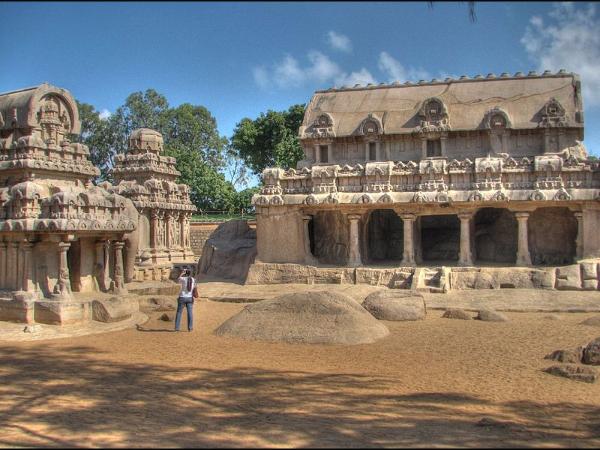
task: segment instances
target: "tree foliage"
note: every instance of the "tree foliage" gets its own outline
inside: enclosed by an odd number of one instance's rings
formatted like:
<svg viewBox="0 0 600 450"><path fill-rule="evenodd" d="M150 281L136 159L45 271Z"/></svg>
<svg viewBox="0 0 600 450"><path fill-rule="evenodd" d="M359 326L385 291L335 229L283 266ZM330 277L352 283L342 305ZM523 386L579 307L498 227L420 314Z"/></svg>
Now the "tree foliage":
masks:
<svg viewBox="0 0 600 450"><path fill-rule="evenodd" d="M270 110L265 113L261 113L259 117L253 120L249 118L242 119L236 126L232 139L232 146L246 164L255 174L260 174L266 167L295 167L298 161L302 159L303 152L298 140L298 131L303 119L306 105L292 105L287 111L278 112Z"/></svg>
<svg viewBox="0 0 600 450"><path fill-rule="evenodd" d="M91 104L77 103L82 123L82 134L74 139L87 145L90 149L90 159L101 171L100 180L110 180L110 171L114 165L115 154L127 152L129 135L137 128L152 128L162 133L164 140L165 154L177 157L177 169L182 173L178 181L191 187L191 199L198 208L205 210L221 210L232 211L240 206L241 201L235 189L220 171L224 168L228 155L228 140L218 133L216 120L205 107L186 103L173 108L169 106L167 99L161 94L152 89L142 92L136 92L128 96L124 104L106 119L101 119L99 114Z"/></svg>

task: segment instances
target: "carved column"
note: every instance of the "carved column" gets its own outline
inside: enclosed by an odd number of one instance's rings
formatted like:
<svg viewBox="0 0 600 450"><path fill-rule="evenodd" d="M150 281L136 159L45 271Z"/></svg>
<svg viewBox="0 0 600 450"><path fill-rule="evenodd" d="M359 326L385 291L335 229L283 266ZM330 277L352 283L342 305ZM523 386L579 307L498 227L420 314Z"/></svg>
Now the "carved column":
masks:
<svg viewBox="0 0 600 450"><path fill-rule="evenodd" d="M473 212L463 212L458 214L460 221L460 247L459 264L469 266L473 265L471 245L471 238L470 234L471 228L471 220L473 216Z"/></svg>
<svg viewBox="0 0 600 450"><path fill-rule="evenodd" d="M349 214L348 218L350 222L350 249L348 263L349 266L354 267L361 266L362 264L360 252L359 231L358 228L358 223L361 217L360 215L354 214Z"/></svg>
<svg viewBox="0 0 600 450"><path fill-rule="evenodd" d="M334 144L331 143L327 144L328 162L330 164L334 163L333 162L333 145Z"/></svg>
<svg viewBox="0 0 600 450"><path fill-rule="evenodd" d="M446 152L446 147L448 135L447 133L441 133L440 138L441 156L446 157L447 153Z"/></svg>
<svg viewBox="0 0 600 450"><path fill-rule="evenodd" d="M385 144L385 160L387 161L391 160L391 145L392 145L390 141L386 141Z"/></svg>
<svg viewBox="0 0 600 450"><path fill-rule="evenodd" d="M108 255L107 256L108 245L108 241L103 240L95 242L96 270L96 277L98 285L100 291L105 292L109 289L109 279L107 267Z"/></svg>
<svg viewBox="0 0 600 450"><path fill-rule="evenodd" d="M303 224L304 246L305 260L307 264L312 264L315 262L310 247L309 221L314 217L310 215L303 215Z"/></svg>
<svg viewBox="0 0 600 450"><path fill-rule="evenodd" d="M381 161L381 150L380 141L376 141L376 159L377 161Z"/></svg>
<svg viewBox="0 0 600 450"><path fill-rule="evenodd" d="M422 154L421 158L424 159L427 157L427 137L424 135L422 135L421 138L421 146Z"/></svg>
<svg viewBox="0 0 600 450"><path fill-rule="evenodd" d="M128 292L125 288L124 277L123 251L124 245L125 245L123 241L113 241L114 255L114 265L113 288L114 293L122 294Z"/></svg>
<svg viewBox="0 0 600 450"><path fill-rule="evenodd" d="M17 289L17 262L18 258L17 253L18 247L18 243L13 241L14 242L8 242L7 254L6 275L6 285L9 290L13 290Z"/></svg>
<svg viewBox="0 0 600 450"><path fill-rule="evenodd" d="M22 290L22 283L24 270L23 242L19 241L18 244L17 254L16 277L14 289L17 290Z"/></svg>
<svg viewBox="0 0 600 450"><path fill-rule="evenodd" d="M584 234L583 213L581 212L575 212L574 215L577 220L578 224L578 230L576 242L576 259L578 260L583 259L583 232Z"/></svg>
<svg viewBox="0 0 600 450"><path fill-rule="evenodd" d="M6 289L7 287L6 279L7 265L7 254L6 249L7 245L5 241L0 241L0 289Z"/></svg>
<svg viewBox="0 0 600 450"><path fill-rule="evenodd" d="M370 152L369 143L368 141L364 143L365 147L365 162L369 162L370 160Z"/></svg>
<svg viewBox="0 0 600 450"><path fill-rule="evenodd" d="M314 153L315 163L319 164L321 162L320 145L316 144L315 143L314 149Z"/></svg>
<svg viewBox="0 0 600 450"><path fill-rule="evenodd" d="M516 212L515 216L518 222L518 242L517 259L516 264L526 266L531 264L531 259L528 244L528 222L529 212Z"/></svg>
<svg viewBox="0 0 600 450"><path fill-rule="evenodd" d="M415 224L416 216L413 214L402 214L400 216L403 221L403 258L402 263L405 265L415 265L415 256L414 233Z"/></svg>
<svg viewBox="0 0 600 450"><path fill-rule="evenodd" d="M157 211L153 210L152 210L150 214L151 214L151 233L150 247L153 248L157 248L158 246L159 239L158 232L159 234L158 226L159 216Z"/></svg>
<svg viewBox="0 0 600 450"><path fill-rule="evenodd" d="M171 220L172 216L170 212L166 212L164 217L165 229L164 238L165 236L165 244L164 244L167 249L170 249L171 247L172 228L172 224Z"/></svg>
<svg viewBox="0 0 600 450"><path fill-rule="evenodd" d="M185 214L180 212L178 224L179 223L180 234L179 241L180 246L183 250L186 248L185 227Z"/></svg>
<svg viewBox="0 0 600 450"><path fill-rule="evenodd" d="M33 244L27 241L22 244L23 265L22 274L21 287L23 291L32 292L35 290L34 281L34 267L33 263L32 252Z"/></svg>
<svg viewBox="0 0 600 450"><path fill-rule="evenodd" d="M68 265L67 253L71 245L71 242L59 242L57 246L58 246L58 257L59 261L58 270L58 279L56 284L54 288L54 294L60 295L65 297L70 295L71 291L69 270Z"/></svg>

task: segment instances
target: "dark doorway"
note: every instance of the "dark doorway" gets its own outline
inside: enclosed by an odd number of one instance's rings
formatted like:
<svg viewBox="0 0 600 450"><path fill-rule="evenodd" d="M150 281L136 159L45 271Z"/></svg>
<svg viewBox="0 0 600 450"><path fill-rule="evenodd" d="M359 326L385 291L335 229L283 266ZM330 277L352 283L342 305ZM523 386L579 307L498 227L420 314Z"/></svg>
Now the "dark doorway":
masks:
<svg viewBox="0 0 600 450"><path fill-rule="evenodd" d="M474 222L475 257L477 261L483 262L504 263L514 264L516 260L518 241L518 225L514 213L506 209L498 208L482 208L475 214Z"/></svg>
<svg viewBox="0 0 600 450"><path fill-rule="evenodd" d="M456 215L438 215L434 216L420 216L421 242L422 258L424 262L431 262L458 261L460 245L460 221Z"/></svg>
<svg viewBox="0 0 600 450"><path fill-rule="evenodd" d="M404 240L402 219L391 209L383 209L381 210L375 210L370 213L367 228L367 256L369 261L375 263L380 263L390 261L401 261L403 257L403 246Z"/></svg>
<svg viewBox="0 0 600 450"><path fill-rule="evenodd" d="M578 224L573 212L567 208L561 207L546 207L539 208L532 212L528 220L529 242L529 247L532 263L538 265L551 265L572 264L576 255L576 242L578 230Z"/></svg>
<svg viewBox="0 0 600 450"><path fill-rule="evenodd" d="M72 292L81 292L81 248L80 241L78 240L72 242L67 252L67 262L69 271L70 283Z"/></svg>
<svg viewBox="0 0 600 450"><path fill-rule="evenodd" d="M343 265L347 263L349 251L349 226L345 217L341 212L333 211L320 211L313 215L312 226L309 221L309 234L311 251L320 263L326 264Z"/></svg>

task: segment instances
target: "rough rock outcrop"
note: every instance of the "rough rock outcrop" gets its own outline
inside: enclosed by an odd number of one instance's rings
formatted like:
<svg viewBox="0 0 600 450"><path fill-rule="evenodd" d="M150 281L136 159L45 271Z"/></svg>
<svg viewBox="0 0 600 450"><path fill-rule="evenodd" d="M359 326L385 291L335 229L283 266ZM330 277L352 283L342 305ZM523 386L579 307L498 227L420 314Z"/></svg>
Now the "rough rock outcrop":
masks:
<svg viewBox="0 0 600 450"><path fill-rule="evenodd" d="M426 313L426 306L422 295L416 293L395 290L391 291L383 291L375 292L366 297L362 305L366 309L376 318L381 320L400 321L408 321L421 320L425 319Z"/></svg>
<svg viewBox="0 0 600 450"><path fill-rule="evenodd" d="M471 320L472 318L470 314L463 310L458 308L448 308L450 309L446 309L446 310L442 316L442 318L456 319L465 320Z"/></svg>
<svg viewBox="0 0 600 450"><path fill-rule="evenodd" d="M476 320L486 321L501 322L505 322L509 319L503 314L499 312L489 309L482 309L478 311L478 315L476 316Z"/></svg>
<svg viewBox="0 0 600 450"><path fill-rule="evenodd" d="M229 336L252 340L261 340L277 342L322 344L344 344L349 345L371 343L390 334L388 328L378 321L353 299L340 293L323 291L288 294L248 305L240 312L229 319L216 329L214 333L219 336Z"/></svg>
<svg viewBox="0 0 600 450"><path fill-rule="evenodd" d="M92 319L101 322L116 322L130 318L133 314L139 310L139 306L137 302L127 297L112 297L107 299L95 300L92 303Z"/></svg>
<svg viewBox="0 0 600 450"><path fill-rule="evenodd" d="M246 220L233 220L221 224L211 235L205 243L198 266L198 272L200 276L205 275L212 277L227 279L245 280L250 266L253 262L257 253L256 244L256 231L248 226Z"/></svg>
<svg viewBox="0 0 600 450"><path fill-rule="evenodd" d="M600 337L595 339L586 345L583 351L583 360L582 358L583 363L593 365L600 365Z"/></svg>
<svg viewBox="0 0 600 450"><path fill-rule="evenodd" d="M558 365L549 367L545 369L544 368L544 372L557 376L561 376L572 380L591 383L595 382L597 378L597 374L595 370L589 367L581 366L570 364L566 364L564 365Z"/></svg>
<svg viewBox="0 0 600 450"><path fill-rule="evenodd" d="M553 360L565 363L571 363L576 364L581 363L583 355L583 347L578 347L571 349L557 350L545 356L544 360L545 359Z"/></svg>

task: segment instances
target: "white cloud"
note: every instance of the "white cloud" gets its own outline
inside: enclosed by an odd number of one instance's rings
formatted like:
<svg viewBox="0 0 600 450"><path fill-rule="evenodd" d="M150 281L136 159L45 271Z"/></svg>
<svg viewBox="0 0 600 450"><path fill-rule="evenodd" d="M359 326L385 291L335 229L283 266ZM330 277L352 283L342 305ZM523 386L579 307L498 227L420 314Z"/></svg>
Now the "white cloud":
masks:
<svg viewBox="0 0 600 450"><path fill-rule="evenodd" d="M298 86L303 83L306 77L305 70L301 69L296 59L290 55L286 55L283 61L275 66L274 75L273 74L274 80L278 85L280 87Z"/></svg>
<svg viewBox="0 0 600 450"><path fill-rule="evenodd" d="M379 69L389 77L388 79L390 82L395 81L418 81L422 79L426 80L431 79L431 75L426 70L419 68L409 67L407 70L401 63L386 52L382 51L379 56L378 65Z"/></svg>
<svg viewBox="0 0 600 450"><path fill-rule="evenodd" d="M337 33L334 31L328 31L328 42L332 49L342 51L348 53L352 52L352 45L350 39L345 35Z"/></svg>
<svg viewBox="0 0 600 450"><path fill-rule="evenodd" d="M344 73L339 75L335 80L337 86L353 86L357 84L365 85L370 83L375 84L377 83L373 76L371 74L366 68L362 68L361 70L353 72L349 74Z"/></svg>
<svg viewBox="0 0 600 450"><path fill-rule="evenodd" d="M315 80L319 82L324 82L337 76L341 73L341 69L336 63L332 61L325 55L317 51L312 51L308 53L308 58L312 65L307 70L307 77Z"/></svg>
<svg viewBox="0 0 600 450"><path fill-rule="evenodd" d="M99 114L99 118L103 120L107 119L111 116L111 112L109 110L105 109L103 109Z"/></svg>
<svg viewBox="0 0 600 450"><path fill-rule="evenodd" d="M255 81L258 85L260 87L264 89L266 89L269 85L269 76L267 70L262 66L258 66L260 67L254 67L253 70L253 76Z"/></svg>
<svg viewBox="0 0 600 450"><path fill-rule="evenodd" d="M556 71L564 68L569 72L573 71L581 75L583 91L584 102L591 106L600 106L600 20L597 16L595 5L590 4L585 8L576 8L573 3L566 2L554 6L547 19L537 16L532 16L521 42L532 61L537 65L536 69L541 72L546 69Z"/></svg>

